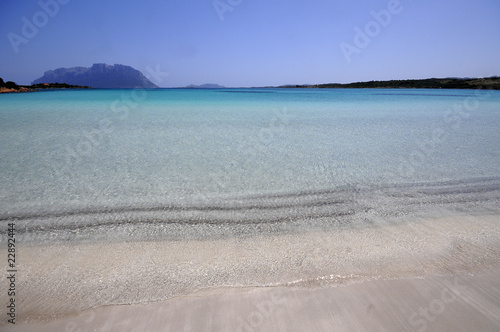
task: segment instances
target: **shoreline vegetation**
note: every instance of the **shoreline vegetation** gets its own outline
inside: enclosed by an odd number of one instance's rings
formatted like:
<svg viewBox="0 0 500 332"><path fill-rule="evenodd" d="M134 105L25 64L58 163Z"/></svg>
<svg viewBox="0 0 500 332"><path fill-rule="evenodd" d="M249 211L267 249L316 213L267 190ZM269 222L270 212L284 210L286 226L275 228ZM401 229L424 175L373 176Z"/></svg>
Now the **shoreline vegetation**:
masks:
<svg viewBox="0 0 500 332"><path fill-rule="evenodd" d="M28 85L17 85L15 82L11 81L4 82L2 78L0 78L0 93L9 93L28 92L32 92L40 90L55 89L91 89L91 87L85 86L71 85L64 83L43 83Z"/></svg>
<svg viewBox="0 0 500 332"><path fill-rule="evenodd" d="M345 88L363 89L363 88L396 89L479 89L500 90L500 76L494 76L482 78L439 78L398 80L378 81L371 81L347 83L330 83L307 85L309 84L256 87L253 88L297 88L322 89ZM40 83L29 85L18 85L14 82L10 81L5 82L0 77L0 93L30 92L49 89L93 89L94 87L74 85L63 83ZM212 84L206 84L199 86L191 85L183 88L193 89L195 88L204 89L227 89L228 87Z"/></svg>
<svg viewBox="0 0 500 332"><path fill-rule="evenodd" d="M309 85L286 85L280 86L277 88L381 88L392 89L396 88L407 89L415 88L422 89L485 89L500 90L500 76L491 76L493 77L477 78L441 78L419 79L398 80L380 81L374 81L347 83L333 83Z"/></svg>

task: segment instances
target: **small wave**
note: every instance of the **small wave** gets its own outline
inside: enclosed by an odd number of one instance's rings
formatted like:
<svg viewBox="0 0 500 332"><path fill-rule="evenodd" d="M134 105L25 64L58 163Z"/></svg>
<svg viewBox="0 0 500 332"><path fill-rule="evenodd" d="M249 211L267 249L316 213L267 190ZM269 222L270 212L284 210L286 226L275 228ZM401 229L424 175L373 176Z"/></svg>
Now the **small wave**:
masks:
<svg viewBox="0 0 500 332"><path fill-rule="evenodd" d="M500 178L492 177L457 181L330 189L311 191L253 195L180 204L167 203L154 205L100 206L61 209L57 210L19 211L0 214L0 221L5 223L16 221L19 235L37 236L43 239L45 235L51 234L52 239L92 239L97 233L111 237L122 232L122 236L133 236L138 240L162 239L211 238L234 236L246 236L258 234L292 232L343 227L354 225L371 225L387 219L403 220L406 218L424 213L434 213L486 211L498 212L498 201L500 201Z"/></svg>

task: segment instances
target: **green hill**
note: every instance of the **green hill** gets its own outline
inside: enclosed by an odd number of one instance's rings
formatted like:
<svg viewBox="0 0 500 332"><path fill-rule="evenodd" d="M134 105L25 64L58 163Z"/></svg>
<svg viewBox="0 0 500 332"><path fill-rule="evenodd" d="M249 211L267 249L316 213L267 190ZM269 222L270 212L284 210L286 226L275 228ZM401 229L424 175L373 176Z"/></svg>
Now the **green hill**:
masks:
<svg viewBox="0 0 500 332"><path fill-rule="evenodd" d="M280 86L280 88L406 88L435 89L487 89L500 90L500 77L494 76L495 77L481 78L436 78L412 80L400 80L378 81L359 82L343 84L339 83L334 83L310 85L290 85Z"/></svg>

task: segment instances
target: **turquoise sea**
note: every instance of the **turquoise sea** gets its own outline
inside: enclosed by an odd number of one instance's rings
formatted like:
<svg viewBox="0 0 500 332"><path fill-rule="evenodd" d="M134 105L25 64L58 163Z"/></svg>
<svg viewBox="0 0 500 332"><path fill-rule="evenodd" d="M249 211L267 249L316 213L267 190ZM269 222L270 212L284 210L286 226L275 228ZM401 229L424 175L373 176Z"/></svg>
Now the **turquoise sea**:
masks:
<svg viewBox="0 0 500 332"><path fill-rule="evenodd" d="M500 91L447 90L247 89L192 90L182 89L133 90L65 90L0 95L0 223L4 228L0 235L0 244L7 248L7 224L15 224L16 257L19 321L74 315L105 306L162 301L203 291L215 292L256 287L319 287L378 279L409 278L452 273L472 273L499 260L500 173ZM6 291L0 301L7 303Z"/></svg>
<svg viewBox="0 0 500 332"><path fill-rule="evenodd" d="M471 90L370 89L165 89L137 90L65 90L0 95L0 218L5 221L15 219L25 226L27 233L35 225L58 223L58 228L125 222L135 225L140 222L176 224L169 236L185 236L182 224L223 224L229 234L252 232L246 225L281 230L325 226L324 217L347 223L365 221L369 210L373 218L394 215L405 215L424 211L467 210L469 204L484 196L481 208L494 210L500 181L500 91ZM442 190L442 195L421 194ZM191 235L204 237L201 231ZM141 235L146 239L153 235L146 233ZM426 203L425 209L414 207ZM445 196L449 204L442 203Z"/></svg>

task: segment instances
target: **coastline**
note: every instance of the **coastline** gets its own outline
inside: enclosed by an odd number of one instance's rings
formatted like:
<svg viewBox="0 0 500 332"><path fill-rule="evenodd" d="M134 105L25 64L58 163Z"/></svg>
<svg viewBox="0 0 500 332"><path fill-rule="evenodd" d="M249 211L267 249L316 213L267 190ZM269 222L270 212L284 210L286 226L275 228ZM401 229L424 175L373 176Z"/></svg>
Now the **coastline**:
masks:
<svg viewBox="0 0 500 332"><path fill-rule="evenodd" d="M79 89L92 89L91 87L83 86L71 85L64 83L45 83L41 84L36 84L29 86L20 86L16 85L12 88L8 88L0 85L0 93L11 93L30 92L34 92L48 90L63 90L72 89L70 90Z"/></svg>
<svg viewBox="0 0 500 332"><path fill-rule="evenodd" d="M252 94L232 94L235 103L220 103L219 93L197 94L208 101L187 107L189 91L150 93L144 110L122 103L124 113L114 113L112 107L124 91L97 91L87 94L55 92L32 97L6 98L3 127L4 147L1 221L16 226L16 328L38 330L64 322L56 330L121 330L161 325L170 330L210 327L214 330L272 330L309 329L297 317L317 330L356 329L370 330L364 317L377 307L379 317L390 316L393 325L375 322L387 330L422 330L422 313L408 324L409 317L423 306L439 313L424 322L440 321L452 300L449 292L438 302L446 278L473 276L469 288L477 287L497 298L497 279L476 274L497 274L500 254L499 184L497 94L480 93L432 92L437 98L420 98L427 93L403 93L393 105L393 96L369 92L363 102L338 105L338 110L356 109L352 116L332 116L329 105L341 95L352 101L362 94L327 92ZM280 296L271 303L288 308L274 320L254 326L247 320L260 302L274 299L271 290L282 290L290 297L283 303ZM479 323L498 320L489 298L482 296L470 300L481 305L478 313L459 325L477 321L482 330L492 329ZM291 96L296 109L271 115L271 105L287 105ZM302 114L296 110L308 105L310 97L318 102L318 110ZM462 101L463 109L454 114L460 121L448 119L447 111ZM483 104L472 113L466 102L482 100ZM451 316L449 327L466 316L465 311ZM172 314L156 316L150 309L158 306ZM221 112L240 104L242 112ZM7 292L0 294L0 302L9 303ZM461 299L464 308L472 308L469 300ZM163 102L168 99L183 101L177 105ZM326 298L343 299L339 306ZM397 311L407 303L411 305L404 313ZM11 326L0 320L0 331ZM7 231L0 238L7 248ZM6 277L0 285L11 287ZM337 318L352 314L345 322ZM250 115L242 122L240 114ZM83 321L73 322L83 314Z"/></svg>
<svg viewBox="0 0 500 332"><path fill-rule="evenodd" d="M417 79L395 80L354 82L348 83L331 83L309 84L290 84L277 86L231 87L220 86L216 84L190 85L182 87L172 87L169 89L236 89L240 88L249 89L284 88L299 89L438 89L461 90L500 90L500 77L495 76L490 77L474 78L437 78ZM0 93L23 92L30 92L47 89L87 89L92 87L81 85L70 85L66 83L37 83L30 86L16 85L16 88L7 88L0 85ZM138 84L136 88L144 89L151 88ZM136 89L129 87L123 87L117 89ZM108 87L99 87L102 88L110 88ZM163 87L155 87L161 89Z"/></svg>
<svg viewBox="0 0 500 332"><path fill-rule="evenodd" d="M335 298L342 295L353 309L349 316L358 310L360 297L372 302L382 316L389 314L392 309L384 307L385 301L397 299L413 304L429 303L436 293L429 291L414 302L404 294L420 294L425 287L436 288L451 277L482 273L499 275L498 258L500 254L500 215L464 216L457 215L438 219L423 219L400 223L345 228L332 231L260 236L243 239L232 238L209 240L98 243L80 243L18 247L19 269L23 275L18 284L20 290L16 331L35 327L41 331L73 322L79 324L88 318L89 308L97 317L92 328L101 328L112 322L122 330L125 326L131 330L133 325L123 325L128 319L154 328L155 324L167 324L166 330L175 330L175 324L188 323L182 319L171 324L158 317L150 321L141 319L155 314L153 308L162 307L173 315L190 315L194 301L200 301L195 307L202 311L219 312L220 321L214 327L214 331L221 323L228 331L237 327L235 321L223 320L223 308L236 308L236 314L245 315L254 302L267 297L272 289L285 289L292 299L286 301L283 317L268 323L283 326L294 323L294 314L300 313L301 299L307 298L326 309L316 315L326 315L305 320L310 324L339 324L335 319L340 313L329 316L327 308L332 304L316 298L323 293ZM478 287L476 281L484 287L498 290L497 278L473 278L468 281L471 287ZM201 318L191 320L192 326L205 324ZM243 295L226 295L246 289L252 291ZM481 297L475 300L490 308L491 304ZM2 328L11 328L1 321ZM362 318L357 324L367 323ZM399 291L392 292L396 284ZM5 294L0 294L0 298L3 302ZM254 298L249 294L261 294ZM374 292L369 297L366 292Z"/></svg>
<svg viewBox="0 0 500 332"><path fill-rule="evenodd" d="M32 89L24 87L19 87L18 89L10 88L0 87L0 93L13 93L28 92L32 92L36 90Z"/></svg>
<svg viewBox="0 0 500 332"><path fill-rule="evenodd" d="M41 322L5 327L5 331L66 331L70 330L87 331L133 331L144 330L167 331L301 331L308 330L321 331L346 330L399 331L497 331L500 327L500 264L473 274L460 274L420 278L367 281L363 283L336 287L326 287L314 289L281 287L211 290L148 305L117 305L91 309L76 315L45 322Z"/></svg>

